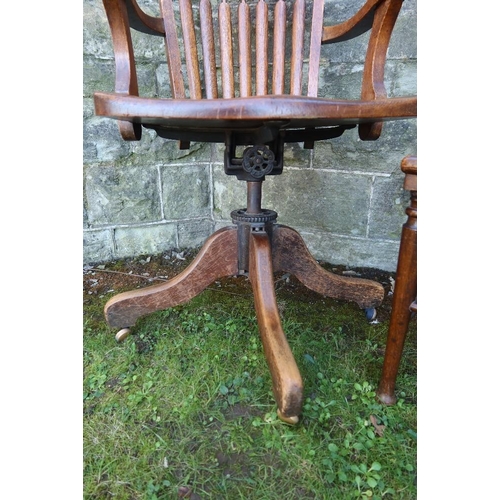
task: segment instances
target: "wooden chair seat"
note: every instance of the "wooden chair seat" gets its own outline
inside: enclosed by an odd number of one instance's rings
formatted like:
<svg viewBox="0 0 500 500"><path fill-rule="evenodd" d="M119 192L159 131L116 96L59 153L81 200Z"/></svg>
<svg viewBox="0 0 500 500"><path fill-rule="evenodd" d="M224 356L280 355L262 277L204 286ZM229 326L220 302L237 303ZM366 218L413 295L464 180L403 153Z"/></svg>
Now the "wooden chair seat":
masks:
<svg viewBox="0 0 500 500"><path fill-rule="evenodd" d="M317 137L322 140L327 132L323 128L410 118L416 115L416 97L410 97L375 100L338 100L316 97L285 95L253 96L228 99L171 99L149 98L113 93L94 93L96 114L165 131L162 137L174 139L178 139L181 130L183 139L193 141L225 142L227 131L235 129L257 129L268 127L277 130L295 130L296 132L289 135L290 141L285 137L285 142L298 142Z"/></svg>

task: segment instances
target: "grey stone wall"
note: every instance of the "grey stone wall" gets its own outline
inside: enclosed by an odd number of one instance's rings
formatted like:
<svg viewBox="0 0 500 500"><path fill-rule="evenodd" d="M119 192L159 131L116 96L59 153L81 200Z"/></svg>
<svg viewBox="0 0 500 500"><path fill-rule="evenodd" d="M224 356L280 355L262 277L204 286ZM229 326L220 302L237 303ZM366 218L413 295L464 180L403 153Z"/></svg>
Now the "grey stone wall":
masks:
<svg viewBox="0 0 500 500"><path fill-rule="evenodd" d="M94 116L92 95L94 91L114 91L114 59L106 17L100 0L84 0L83 43L84 92L83 105L84 138L83 161L84 209L83 246L85 263L103 262L119 258L160 253L173 249L199 247L214 230L231 223L229 217L231 210L246 206L245 184L223 173L223 146L219 144L193 144L188 151L179 150L176 142L158 138L155 133L143 129L143 139L138 142L123 142L113 120ZM347 130L341 138L317 142L313 150L304 150L300 144L287 144L284 173L278 177L269 176L264 183L263 206L278 211L280 223L292 226L300 232L315 257L332 263L395 270L401 229L409 196L402 188L403 175L400 170L400 161L406 154L416 154L416 119L386 123L381 139L374 142L360 142L356 130ZM416 95L416 0L405 0L392 39L386 67L386 87L390 96ZM323 47L320 78L320 95L358 99L367 37L366 33L359 39ZM154 45L141 33L134 36L140 93L147 96L168 96L168 76L163 47L159 44ZM326 0L325 15L332 24L346 19L363 4L363 0ZM157 1L144 0L139 3L152 14L157 14Z"/></svg>

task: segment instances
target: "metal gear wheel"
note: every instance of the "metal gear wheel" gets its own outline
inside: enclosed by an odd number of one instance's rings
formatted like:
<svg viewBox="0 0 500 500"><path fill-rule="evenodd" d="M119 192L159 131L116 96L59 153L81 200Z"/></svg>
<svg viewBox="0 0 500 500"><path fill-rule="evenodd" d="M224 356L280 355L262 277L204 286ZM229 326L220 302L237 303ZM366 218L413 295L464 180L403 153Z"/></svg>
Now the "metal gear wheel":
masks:
<svg viewBox="0 0 500 500"><path fill-rule="evenodd" d="M264 208L260 214L247 214L245 209L239 209L231 212L231 218L234 223L241 222L253 224L253 223L258 224L272 222L276 220L278 214L274 211L265 209Z"/></svg>
<svg viewBox="0 0 500 500"><path fill-rule="evenodd" d="M242 165L244 170L255 178L260 178L271 173L275 165L275 155L266 145L257 145L244 149Z"/></svg>

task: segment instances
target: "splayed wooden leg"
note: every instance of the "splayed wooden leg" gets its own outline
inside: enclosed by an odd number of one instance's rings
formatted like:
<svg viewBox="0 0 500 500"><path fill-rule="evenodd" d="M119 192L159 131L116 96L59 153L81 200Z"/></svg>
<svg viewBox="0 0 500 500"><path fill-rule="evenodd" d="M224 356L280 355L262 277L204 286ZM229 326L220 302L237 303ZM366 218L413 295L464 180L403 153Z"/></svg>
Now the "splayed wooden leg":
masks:
<svg viewBox="0 0 500 500"><path fill-rule="evenodd" d="M234 275L238 274L237 230L233 227L226 227L214 233L206 242L193 262L182 272L174 278L162 284L119 294L108 301L104 309L107 322L111 327L126 328L133 326L138 318L157 311L166 309L187 302L200 293L215 280L221 277Z"/></svg>
<svg viewBox="0 0 500 500"><path fill-rule="evenodd" d="M250 239L249 277L252 284L258 323L265 355L272 377L274 394L278 408L278 416L285 422L294 424L298 422L302 410L303 390L303 382L298 368L283 331L277 306L275 293L270 240L266 232L251 232Z"/></svg>
<svg viewBox="0 0 500 500"><path fill-rule="evenodd" d="M384 288L378 283L367 279L339 276L329 272L320 266L311 254L299 233L290 227L280 225L276 225L273 230L272 242L273 252L273 267L275 271L289 272L297 277L305 286L318 293L332 298L356 302L362 308L372 308L378 306L384 298Z"/></svg>

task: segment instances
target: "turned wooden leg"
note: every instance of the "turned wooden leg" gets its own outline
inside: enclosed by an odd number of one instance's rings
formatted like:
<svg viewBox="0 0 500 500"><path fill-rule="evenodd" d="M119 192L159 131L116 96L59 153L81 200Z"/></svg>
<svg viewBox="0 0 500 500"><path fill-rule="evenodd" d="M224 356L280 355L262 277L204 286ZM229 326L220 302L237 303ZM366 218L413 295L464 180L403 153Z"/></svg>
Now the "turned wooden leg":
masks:
<svg viewBox="0 0 500 500"><path fill-rule="evenodd" d="M133 326L138 318L156 311L166 309L187 302L197 295L218 278L238 274L237 228L228 227L215 232L206 242L192 263L176 277L164 283L133 291L125 292L117 295L108 301L104 309L107 322L111 327L126 328Z"/></svg>
<svg viewBox="0 0 500 500"><path fill-rule="evenodd" d="M408 220L403 226L396 275L391 315L381 378L377 392L378 399L385 404L390 405L396 403L395 390L395 384L412 310L415 310L415 301L417 294L417 202L416 179L416 158L414 162L414 176L409 169L413 166L413 156L403 161L402 168L407 174L405 182L405 188L411 188L411 204L407 209Z"/></svg>
<svg viewBox="0 0 500 500"><path fill-rule="evenodd" d="M274 394L278 407L278 415L283 421L294 424L298 422L302 410L303 392L303 382L298 368L283 331L276 301L270 241L266 232L251 232L250 239L249 276L253 289L256 313L265 355L272 377Z"/></svg>
<svg viewBox="0 0 500 500"><path fill-rule="evenodd" d="M362 308L371 308L380 305L384 297L384 288L378 283L367 279L339 276L329 272L320 266L311 254L299 233L290 227L280 225L276 225L273 230L272 242L273 246L273 266L275 271L289 272L297 277L305 286L318 293L332 298L356 302Z"/></svg>

